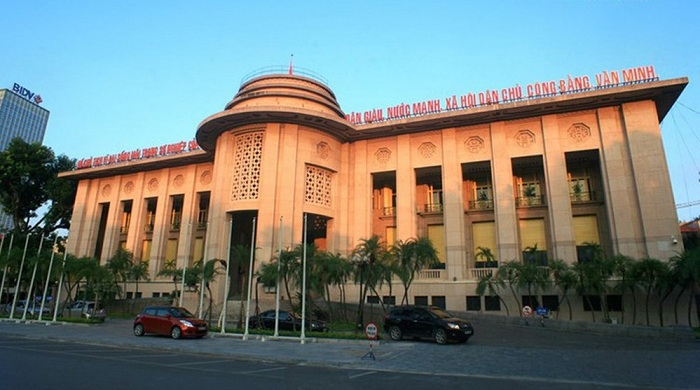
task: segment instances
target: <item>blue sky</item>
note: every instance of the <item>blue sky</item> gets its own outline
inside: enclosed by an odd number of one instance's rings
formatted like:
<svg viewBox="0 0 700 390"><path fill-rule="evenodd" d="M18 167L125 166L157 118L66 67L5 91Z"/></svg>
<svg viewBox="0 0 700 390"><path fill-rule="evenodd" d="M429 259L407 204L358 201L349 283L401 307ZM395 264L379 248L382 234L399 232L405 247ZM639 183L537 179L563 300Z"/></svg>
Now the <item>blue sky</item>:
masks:
<svg viewBox="0 0 700 390"><path fill-rule="evenodd" d="M116 153L193 139L199 122L222 109L238 90L242 78L257 68L288 65L292 53L295 66L309 69L325 77L346 113L508 87L609 71L653 64L661 79L689 77L690 83L661 126L676 203L700 200L700 135L700 70L698 58L700 54L700 2L647 0L529 1L293 1L51 1L5 1L0 4L0 88L11 88L15 82L40 95L51 114L44 143L58 153L78 159ZM689 220L700 215L700 206L678 208L679 219Z"/></svg>

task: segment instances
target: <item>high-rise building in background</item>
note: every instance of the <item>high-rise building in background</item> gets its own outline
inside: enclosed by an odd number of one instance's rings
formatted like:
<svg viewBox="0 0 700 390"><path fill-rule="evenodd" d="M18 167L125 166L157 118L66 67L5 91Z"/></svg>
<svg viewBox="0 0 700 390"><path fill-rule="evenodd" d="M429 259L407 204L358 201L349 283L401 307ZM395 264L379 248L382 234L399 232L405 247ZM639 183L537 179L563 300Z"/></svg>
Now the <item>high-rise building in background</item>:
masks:
<svg viewBox="0 0 700 390"><path fill-rule="evenodd" d="M0 150L5 150L8 146L11 140L18 137L29 143L43 143L45 133L49 117L49 111L39 105L42 101L40 96L15 83L11 89L0 89ZM0 231L13 228L12 218L0 209Z"/></svg>

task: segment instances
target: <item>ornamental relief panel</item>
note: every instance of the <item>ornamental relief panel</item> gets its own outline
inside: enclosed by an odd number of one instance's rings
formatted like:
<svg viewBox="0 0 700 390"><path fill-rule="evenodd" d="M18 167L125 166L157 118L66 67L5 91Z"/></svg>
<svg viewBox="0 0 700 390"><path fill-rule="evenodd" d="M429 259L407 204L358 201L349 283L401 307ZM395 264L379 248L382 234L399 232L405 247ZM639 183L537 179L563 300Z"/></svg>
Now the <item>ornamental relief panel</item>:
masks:
<svg viewBox="0 0 700 390"><path fill-rule="evenodd" d="M148 182L147 187L147 188L149 192L153 192L157 191L159 184L158 180L155 178L153 178Z"/></svg>
<svg viewBox="0 0 700 390"><path fill-rule="evenodd" d="M111 195L112 189L110 184L105 184L107 185L103 186L101 193L102 197L105 198L109 197Z"/></svg>
<svg viewBox="0 0 700 390"><path fill-rule="evenodd" d="M322 159L327 159L331 152L330 146L325 142L320 142L317 144L316 151L318 156Z"/></svg>
<svg viewBox="0 0 700 390"><path fill-rule="evenodd" d="M464 143L465 150L471 153L476 154L480 152L484 147L484 141L481 137L477 136L470 136Z"/></svg>
<svg viewBox="0 0 700 390"><path fill-rule="evenodd" d="M207 185L211 183L212 179L212 175L211 171L207 170L200 175L200 183L203 185Z"/></svg>
<svg viewBox="0 0 700 390"><path fill-rule="evenodd" d="M180 174L176 176L175 177L173 180L173 184L174 188L181 188L184 183L184 176Z"/></svg>
<svg viewBox="0 0 700 390"><path fill-rule="evenodd" d="M436 145L431 142L423 142L418 148L419 153L422 157L427 159L431 157L435 154L437 149Z"/></svg>
<svg viewBox="0 0 700 390"><path fill-rule="evenodd" d="M385 164L390 160L391 156L391 151L387 148L383 147L378 149L375 153L375 157L377 161L381 164Z"/></svg>
<svg viewBox="0 0 700 390"><path fill-rule="evenodd" d="M527 129L517 131L515 138L516 144L522 148L527 148L535 143L535 134L531 131Z"/></svg>
<svg viewBox="0 0 700 390"><path fill-rule="evenodd" d="M575 123L568 129L568 133L571 139L572 139L576 142L581 142L586 140L591 137L591 131L590 127L582 123Z"/></svg>
<svg viewBox="0 0 700 390"><path fill-rule="evenodd" d="M128 181L125 185L123 190L126 195L128 195L132 193L134 189L135 184L131 181Z"/></svg>

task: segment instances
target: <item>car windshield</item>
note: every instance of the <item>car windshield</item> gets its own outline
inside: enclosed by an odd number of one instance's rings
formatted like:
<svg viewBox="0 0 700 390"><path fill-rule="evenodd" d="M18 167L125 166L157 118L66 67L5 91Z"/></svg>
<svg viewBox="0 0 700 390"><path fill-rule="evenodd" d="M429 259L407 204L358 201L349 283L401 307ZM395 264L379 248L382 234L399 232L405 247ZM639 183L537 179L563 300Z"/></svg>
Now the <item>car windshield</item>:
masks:
<svg viewBox="0 0 700 390"><path fill-rule="evenodd" d="M441 318L449 318L453 317L453 316L449 314L449 313L438 308L431 308L430 311L438 317Z"/></svg>
<svg viewBox="0 0 700 390"><path fill-rule="evenodd" d="M168 313L174 317L181 318L191 318L195 317L192 313L187 310L183 308L177 308L173 307L168 309Z"/></svg>

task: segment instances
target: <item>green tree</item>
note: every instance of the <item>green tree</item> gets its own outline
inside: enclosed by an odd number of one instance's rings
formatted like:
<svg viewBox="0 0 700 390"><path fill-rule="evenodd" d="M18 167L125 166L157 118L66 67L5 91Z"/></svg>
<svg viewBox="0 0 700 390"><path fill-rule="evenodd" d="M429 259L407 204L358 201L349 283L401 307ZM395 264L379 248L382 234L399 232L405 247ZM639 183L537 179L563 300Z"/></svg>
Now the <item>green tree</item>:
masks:
<svg viewBox="0 0 700 390"><path fill-rule="evenodd" d="M519 283L521 272L522 263L515 261L508 261L501 265L498 269L497 274L497 278L507 284L517 305L519 301L515 288Z"/></svg>
<svg viewBox="0 0 700 390"><path fill-rule="evenodd" d="M16 137L10 143L5 151L0 152L0 205L12 218L14 225L14 233L24 234L39 230L47 234L57 229L69 227L69 220L77 187L75 182L58 178L57 174L62 171L72 170L75 166L75 161L63 156L56 158L51 149L38 143L28 143ZM37 215L37 210L45 204L49 205L48 212L37 220L33 220Z"/></svg>
<svg viewBox="0 0 700 390"><path fill-rule="evenodd" d="M177 268L177 259L172 259L165 262L163 269L158 272L157 276L162 276L170 278L173 282L174 288L173 292L175 297L179 297L181 293L179 291L179 283L182 279L182 269Z"/></svg>
<svg viewBox="0 0 700 390"><path fill-rule="evenodd" d="M351 257L351 262L355 269L355 283L359 283L359 289L360 293L356 323L359 330L364 326L364 305L369 289L374 288L380 277L377 277L377 270L375 265L386 250L383 245L379 236L375 235L368 239L361 239L359 244L355 248Z"/></svg>
<svg viewBox="0 0 700 390"><path fill-rule="evenodd" d="M111 258L107 260L106 266L112 274L115 281L123 283L122 294L126 294L127 284L131 277L131 270L134 265L133 253L125 248L119 247ZM125 296L121 297L125 299Z"/></svg>
<svg viewBox="0 0 700 390"><path fill-rule="evenodd" d="M680 288L674 303L674 311L676 324L678 324L678 305L682 295L688 291L689 297L687 311L688 326L692 326L692 306L695 296L700 293L699 289L700 283L700 248L694 248L688 249L682 253L678 254L671 259L671 269L677 276L677 283ZM698 320L700 320L700 312L698 312Z"/></svg>
<svg viewBox="0 0 700 390"><path fill-rule="evenodd" d="M558 307L561 307L562 303L566 300L569 314L569 320L572 321L572 310L571 303L568 297L569 290L575 289L577 278L576 274L572 269L569 264L559 259L550 259L548 265L551 271L550 274L554 286L559 290ZM558 318L560 310L557 310L556 318Z"/></svg>
<svg viewBox="0 0 700 390"><path fill-rule="evenodd" d="M419 271L432 266L439 262L438 254L431 241L426 237L419 237L415 239L409 239L405 241L399 241L392 246L391 253L397 259L396 272L404 288L404 293L401 302L408 305L408 297L409 289Z"/></svg>
<svg viewBox="0 0 700 390"><path fill-rule="evenodd" d="M147 280L149 276L149 261L145 260L146 261L134 261L132 265L128 270L128 276L129 280L135 282L135 296L138 296L139 290L139 280Z"/></svg>
<svg viewBox="0 0 700 390"><path fill-rule="evenodd" d="M639 285L634 272L634 268L636 261L631 257L623 255L615 255L612 260L615 265L615 274L618 280L613 289L621 293L623 303L628 292L632 300L632 324L636 324L637 306L636 298ZM623 304L621 323L625 324L625 313L624 306Z"/></svg>
<svg viewBox="0 0 700 390"><path fill-rule="evenodd" d="M506 310L506 315L509 316L509 310L507 305L505 301L498 292L499 289L504 287L504 282L495 275L491 273L482 276L479 280L476 291L480 296L484 296L487 291L491 295L496 296L503 304Z"/></svg>
<svg viewBox="0 0 700 390"><path fill-rule="evenodd" d="M664 263L657 259L649 258L645 258L635 264L634 272L637 279L644 290L645 294L646 323L650 326L650 299L656 288L666 276L668 269Z"/></svg>

